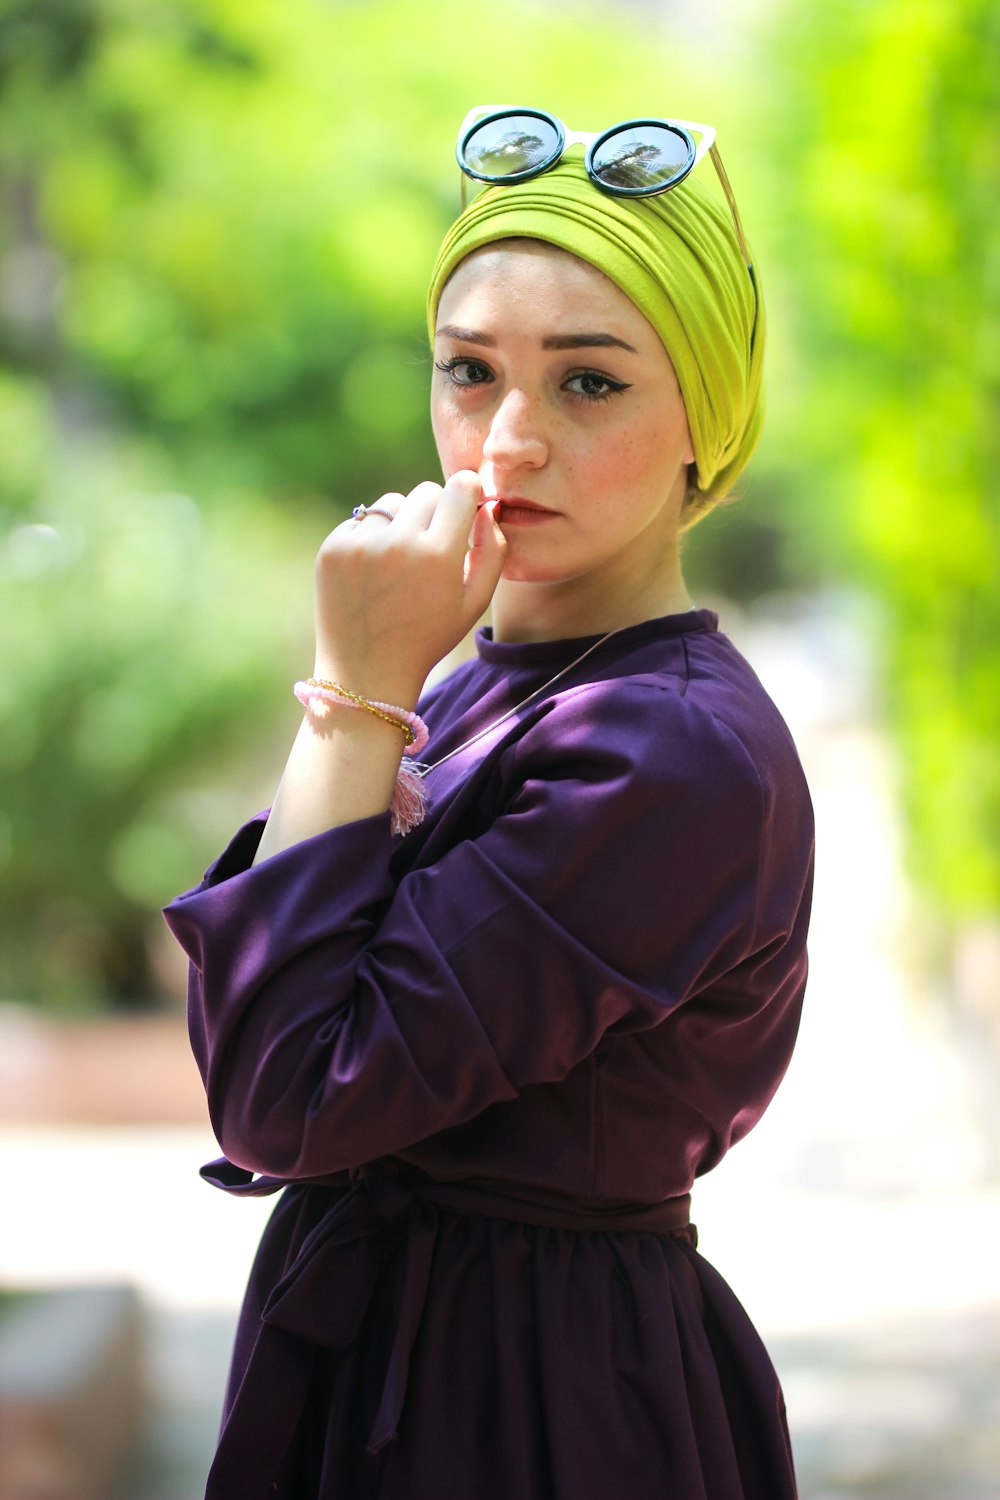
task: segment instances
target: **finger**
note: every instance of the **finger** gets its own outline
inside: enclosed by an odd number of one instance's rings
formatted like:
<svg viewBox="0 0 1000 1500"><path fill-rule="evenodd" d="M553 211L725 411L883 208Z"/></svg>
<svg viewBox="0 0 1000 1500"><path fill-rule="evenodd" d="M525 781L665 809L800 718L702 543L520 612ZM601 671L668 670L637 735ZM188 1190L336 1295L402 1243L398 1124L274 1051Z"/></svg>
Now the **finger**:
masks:
<svg viewBox="0 0 1000 1500"><path fill-rule="evenodd" d="M369 505L361 505L355 508L351 517L356 521L364 520L371 516L379 517L383 520L391 522L395 519L395 512L389 510L382 500Z"/></svg>
<svg viewBox="0 0 1000 1500"><path fill-rule="evenodd" d="M390 491L368 505L356 507L350 518L356 527L367 521L370 515L373 530L378 526L383 528L392 522L404 500L402 494Z"/></svg>
<svg viewBox="0 0 1000 1500"><path fill-rule="evenodd" d="M478 474L470 470L460 470L449 477L442 490L428 528L429 532L435 533L465 550L477 509L483 502L482 489Z"/></svg>
<svg viewBox="0 0 1000 1500"><path fill-rule="evenodd" d="M427 480L416 485L401 502L398 511L397 524L405 526L407 530L426 530L432 518L442 491L442 486L435 482Z"/></svg>
<svg viewBox="0 0 1000 1500"><path fill-rule="evenodd" d="M502 572L508 544L496 518L499 502L493 500L480 507L474 519L465 565L464 580L464 597L466 606L473 620L479 618L490 602Z"/></svg>

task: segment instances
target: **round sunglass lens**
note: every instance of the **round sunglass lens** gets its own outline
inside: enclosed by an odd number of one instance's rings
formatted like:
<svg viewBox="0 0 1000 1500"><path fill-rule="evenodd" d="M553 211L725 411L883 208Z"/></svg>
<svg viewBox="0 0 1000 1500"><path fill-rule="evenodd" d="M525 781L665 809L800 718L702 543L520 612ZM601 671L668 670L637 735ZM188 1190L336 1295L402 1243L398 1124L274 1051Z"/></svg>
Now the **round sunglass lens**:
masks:
<svg viewBox="0 0 1000 1500"><path fill-rule="evenodd" d="M541 170L558 154L560 139L557 130L545 119L532 115L507 115L473 127L465 142L462 153L464 165L475 175L492 180L511 178Z"/></svg>
<svg viewBox="0 0 1000 1500"><path fill-rule="evenodd" d="M668 186L690 166L692 153L687 136L666 126L647 124L616 131L599 143L591 158L591 167L596 177L609 188L637 192L655 192Z"/></svg>

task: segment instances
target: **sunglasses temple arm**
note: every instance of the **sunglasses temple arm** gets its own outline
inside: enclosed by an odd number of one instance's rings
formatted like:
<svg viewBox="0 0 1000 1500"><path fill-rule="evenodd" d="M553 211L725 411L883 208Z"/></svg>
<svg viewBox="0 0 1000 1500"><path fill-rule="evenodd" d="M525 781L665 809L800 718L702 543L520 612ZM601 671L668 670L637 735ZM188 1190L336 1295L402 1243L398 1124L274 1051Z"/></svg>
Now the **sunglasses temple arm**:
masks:
<svg viewBox="0 0 1000 1500"><path fill-rule="evenodd" d="M714 144L708 149L725 196L731 211L741 253L748 268L752 267L751 257L732 189L717 148Z"/></svg>

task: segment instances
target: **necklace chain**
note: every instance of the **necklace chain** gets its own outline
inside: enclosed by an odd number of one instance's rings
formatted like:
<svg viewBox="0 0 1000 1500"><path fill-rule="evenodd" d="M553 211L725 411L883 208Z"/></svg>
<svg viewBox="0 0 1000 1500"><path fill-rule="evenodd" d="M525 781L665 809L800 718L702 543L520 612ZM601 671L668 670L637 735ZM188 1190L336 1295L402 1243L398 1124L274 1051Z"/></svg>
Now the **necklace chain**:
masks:
<svg viewBox="0 0 1000 1500"><path fill-rule="evenodd" d="M618 627L603 635L558 672L495 720L465 741L431 764L414 766L413 770L422 778L483 738L506 721L568 674L620 630L628 627Z"/></svg>

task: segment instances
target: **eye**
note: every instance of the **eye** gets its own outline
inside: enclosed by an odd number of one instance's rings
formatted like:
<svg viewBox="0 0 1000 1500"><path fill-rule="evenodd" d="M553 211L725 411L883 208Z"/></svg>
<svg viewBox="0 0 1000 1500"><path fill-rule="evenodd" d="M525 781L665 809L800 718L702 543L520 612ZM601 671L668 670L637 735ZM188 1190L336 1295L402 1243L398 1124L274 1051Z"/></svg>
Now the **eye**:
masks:
<svg viewBox="0 0 1000 1500"><path fill-rule="evenodd" d="M600 372L593 370L586 370L573 375L566 380L564 388L572 394L591 402L609 399L614 395L629 389L628 383L618 381Z"/></svg>
<svg viewBox="0 0 1000 1500"><path fill-rule="evenodd" d="M469 388L490 382L493 378L493 374L487 365L477 360L457 356L444 360L435 362L435 367L444 373L454 385L463 388Z"/></svg>

